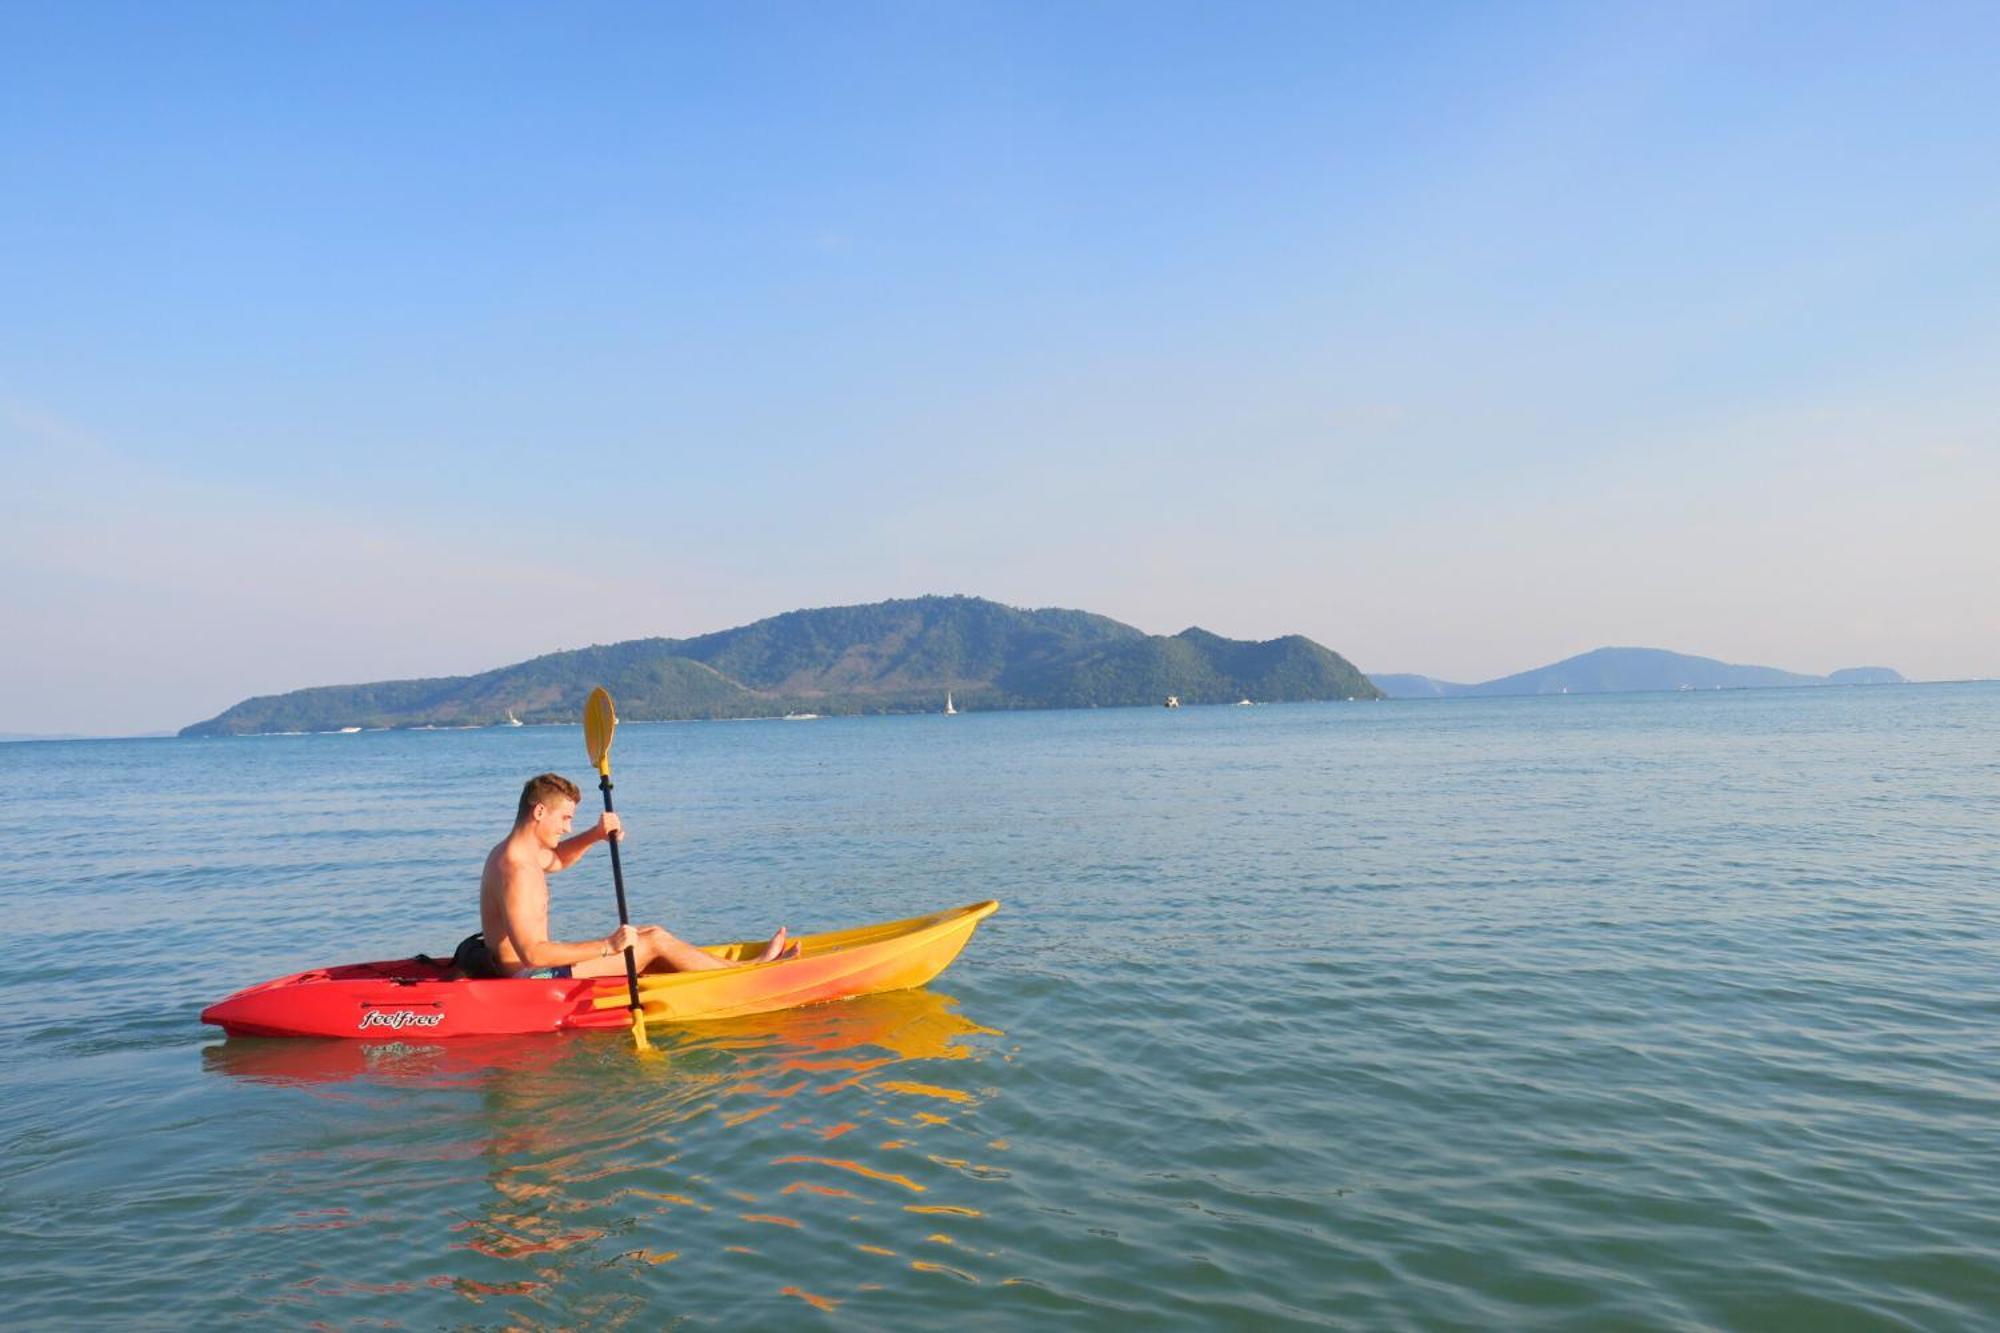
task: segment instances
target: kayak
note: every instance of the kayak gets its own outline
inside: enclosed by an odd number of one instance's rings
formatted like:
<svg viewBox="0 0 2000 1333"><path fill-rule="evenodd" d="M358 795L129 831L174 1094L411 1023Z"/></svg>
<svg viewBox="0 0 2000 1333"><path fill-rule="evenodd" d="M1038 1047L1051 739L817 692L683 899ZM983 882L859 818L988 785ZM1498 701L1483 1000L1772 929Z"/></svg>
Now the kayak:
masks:
<svg viewBox="0 0 2000 1333"><path fill-rule="evenodd" d="M550 1077L565 1078L561 1071L582 1043L500 1035L431 1041L229 1039L208 1044L200 1053L206 1071L254 1083L294 1086L345 1081L359 1076L423 1088L476 1080L487 1085L535 1085ZM972 1037L1004 1035L960 1013L957 1000L937 984L852 998L839 1002L701 1023L686 1029L698 1050L756 1049L777 1051L777 1066L755 1065L758 1071L823 1071L844 1063L837 1056L869 1061L887 1053L897 1061L962 1060L974 1054L968 1044Z"/></svg>
<svg viewBox="0 0 2000 1333"><path fill-rule="evenodd" d="M450 962L419 957L312 969L245 988L203 1010L200 1019L232 1035L385 1039L493 1036L631 1027L630 998L626 977L475 980L456 975ZM700 972L645 974L638 979L642 1010L648 1024L745 1016L925 985L955 960L979 922L999 907L990 900L932 915L794 938L800 947L797 956L770 962L751 962L766 941L744 941L705 948L708 953L739 965Z"/></svg>

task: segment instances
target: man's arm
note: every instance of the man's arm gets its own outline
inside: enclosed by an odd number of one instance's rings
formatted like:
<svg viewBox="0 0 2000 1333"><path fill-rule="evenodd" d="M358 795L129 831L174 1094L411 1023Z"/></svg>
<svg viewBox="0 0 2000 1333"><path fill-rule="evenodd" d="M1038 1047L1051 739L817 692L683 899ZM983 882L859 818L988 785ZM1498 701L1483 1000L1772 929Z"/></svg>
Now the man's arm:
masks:
<svg viewBox="0 0 2000 1333"><path fill-rule="evenodd" d="M605 812L597 825L564 841L558 845L553 854L555 864L549 867L551 873L565 869L574 864L593 845L609 836L622 837L622 826L616 812Z"/></svg>

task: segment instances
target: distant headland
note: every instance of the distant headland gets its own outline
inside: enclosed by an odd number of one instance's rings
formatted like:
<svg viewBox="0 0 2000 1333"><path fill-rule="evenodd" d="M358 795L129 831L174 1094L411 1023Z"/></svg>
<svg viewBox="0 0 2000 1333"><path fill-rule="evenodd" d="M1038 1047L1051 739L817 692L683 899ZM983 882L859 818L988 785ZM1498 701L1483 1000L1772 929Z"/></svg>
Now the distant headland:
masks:
<svg viewBox="0 0 2000 1333"><path fill-rule="evenodd" d="M1098 614L1062 609L1019 610L974 596L931 596L864 605L796 611L693 639L650 638L560 652L469 676L316 687L246 700L179 733L194 736L576 722L593 686L609 687L622 719L637 721L927 712L942 710L949 689L959 711L1158 705L1171 695L1188 704L1382 698L1382 692L1343 656L1300 635L1256 642L1227 639L1197 628L1157 637Z"/></svg>
<svg viewBox="0 0 2000 1333"><path fill-rule="evenodd" d="M1719 660L1649 648L1603 647L1549 665L1476 684L1462 684L1414 674L1374 673L1369 677L1389 698L1472 697L1560 694L1581 694L1906 683L1898 671L1885 667L1855 667L1820 677L1761 666L1728 664Z"/></svg>

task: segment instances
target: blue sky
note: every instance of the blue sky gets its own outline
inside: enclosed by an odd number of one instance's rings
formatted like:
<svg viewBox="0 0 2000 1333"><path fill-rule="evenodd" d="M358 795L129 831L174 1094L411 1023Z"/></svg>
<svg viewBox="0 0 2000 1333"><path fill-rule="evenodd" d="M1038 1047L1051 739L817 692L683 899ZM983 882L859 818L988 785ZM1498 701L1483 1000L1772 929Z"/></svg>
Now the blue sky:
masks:
<svg viewBox="0 0 2000 1333"><path fill-rule="evenodd" d="M0 732L154 730L198 720L247 695L322 683L470 671L582 643L703 632L793 608L939 591L1101 611L1155 632L1307 633L1369 669L1481 680L1614 642L1818 671L1881 662L1923 679L2000 675L2000 181L1999 10L1990 5L432 5L0 5L0 680Z"/></svg>

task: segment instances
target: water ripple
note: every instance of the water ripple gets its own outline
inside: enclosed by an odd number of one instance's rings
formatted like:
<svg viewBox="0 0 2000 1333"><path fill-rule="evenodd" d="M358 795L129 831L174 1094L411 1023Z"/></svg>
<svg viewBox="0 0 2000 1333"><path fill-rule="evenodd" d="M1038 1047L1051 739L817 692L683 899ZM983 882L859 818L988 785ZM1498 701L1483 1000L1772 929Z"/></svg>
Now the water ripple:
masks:
<svg viewBox="0 0 2000 1333"><path fill-rule="evenodd" d="M331 961L445 950L466 930L476 866L523 774L579 765L575 729L0 747L0 768L93 821L61 828L0 871L13 965L0 979L0 1297L21 1324L300 1323L542 1327L829 1323L863 1329L979 1325L1469 1328L1976 1328L2000 1305L2000 1227L1990 1163L2000 1159L2000 833L2000 689L1966 688L1122 712L621 729L620 807L633 831L627 870L639 914L708 939L887 918L991 896L1007 902L935 989L661 1034L662 1060L638 1060L620 1035L451 1044L217 1041L192 1016L235 984ZM600 934L610 898L601 864L557 880L556 931Z"/></svg>

